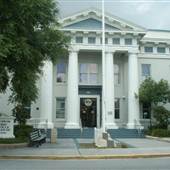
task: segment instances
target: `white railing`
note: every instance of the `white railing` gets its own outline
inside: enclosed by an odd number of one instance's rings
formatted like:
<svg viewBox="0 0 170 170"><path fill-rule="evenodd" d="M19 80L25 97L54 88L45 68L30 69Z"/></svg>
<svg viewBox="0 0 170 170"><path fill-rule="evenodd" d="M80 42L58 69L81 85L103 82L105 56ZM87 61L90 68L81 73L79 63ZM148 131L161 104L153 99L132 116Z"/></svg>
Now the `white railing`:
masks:
<svg viewBox="0 0 170 170"><path fill-rule="evenodd" d="M137 129L138 135L141 136L142 134L143 127L139 125L137 120L136 119L134 120L135 124L135 129Z"/></svg>
<svg viewBox="0 0 170 170"><path fill-rule="evenodd" d="M81 134L83 132L82 123L81 117L79 121L80 128Z"/></svg>
<svg viewBox="0 0 170 170"><path fill-rule="evenodd" d="M36 118L30 118L32 119L28 119L27 122L28 125L32 125L34 129L35 128L43 129L47 130L48 126L48 119Z"/></svg>

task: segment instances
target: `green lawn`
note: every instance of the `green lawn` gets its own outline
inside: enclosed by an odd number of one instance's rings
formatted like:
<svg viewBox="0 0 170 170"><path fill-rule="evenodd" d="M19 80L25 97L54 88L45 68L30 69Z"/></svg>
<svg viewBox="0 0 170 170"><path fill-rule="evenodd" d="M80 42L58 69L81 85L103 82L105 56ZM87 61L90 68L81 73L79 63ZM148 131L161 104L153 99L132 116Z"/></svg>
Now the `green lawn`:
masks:
<svg viewBox="0 0 170 170"><path fill-rule="evenodd" d="M9 138L5 139L0 138L0 144L11 144L24 143L29 141L26 139L15 138L11 138L7 139Z"/></svg>

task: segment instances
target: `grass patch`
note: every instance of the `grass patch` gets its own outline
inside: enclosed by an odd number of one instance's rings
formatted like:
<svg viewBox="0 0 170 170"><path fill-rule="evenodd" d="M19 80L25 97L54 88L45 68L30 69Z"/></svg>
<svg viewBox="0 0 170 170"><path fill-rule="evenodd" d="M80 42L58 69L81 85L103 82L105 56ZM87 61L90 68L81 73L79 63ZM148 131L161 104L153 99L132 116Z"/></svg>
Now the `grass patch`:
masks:
<svg viewBox="0 0 170 170"><path fill-rule="evenodd" d="M27 139L13 138L5 138L7 139L0 138L0 144L15 144L22 143L26 143L29 141Z"/></svg>
<svg viewBox="0 0 170 170"><path fill-rule="evenodd" d="M94 143L79 143L79 147L82 148L97 148Z"/></svg>

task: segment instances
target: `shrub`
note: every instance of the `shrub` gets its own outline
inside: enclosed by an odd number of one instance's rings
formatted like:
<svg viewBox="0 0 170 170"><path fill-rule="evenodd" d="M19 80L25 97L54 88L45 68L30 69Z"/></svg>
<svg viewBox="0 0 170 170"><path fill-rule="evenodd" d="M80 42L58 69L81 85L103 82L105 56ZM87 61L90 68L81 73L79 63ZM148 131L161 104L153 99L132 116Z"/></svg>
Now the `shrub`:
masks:
<svg viewBox="0 0 170 170"><path fill-rule="evenodd" d="M156 121L156 124L155 124L158 128L163 129L167 129L168 125L168 119L170 114L170 110L169 112L165 107L161 106L156 106L153 110L153 112L154 110L153 115Z"/></svg>
<svg viewBox="0 0 170 170"><path fill-rule="evenodd" d="M30 132L33 130L33 127L29 125L16 125L14 128L14 134L16 138L23 139L28 139L29 137Z"/></svg>
<svg viewBox="0 0 170 170"><path fill-rule="evenodd" d="M150 130L146 133L149 135L157 137L170 137L170 130L164 129L154 129Z"/></svg>

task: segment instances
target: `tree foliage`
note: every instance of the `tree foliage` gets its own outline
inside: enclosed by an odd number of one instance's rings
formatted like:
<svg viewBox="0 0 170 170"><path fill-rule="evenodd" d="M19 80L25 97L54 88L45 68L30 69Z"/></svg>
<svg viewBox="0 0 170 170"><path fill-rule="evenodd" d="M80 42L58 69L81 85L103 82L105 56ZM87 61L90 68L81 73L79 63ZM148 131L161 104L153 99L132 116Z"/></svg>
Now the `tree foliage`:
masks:
<svg viewBox="0 0 170 170"><path fill-rule="evenodd" d="M167 80L163 80L162 78L159 82L157 82L150 78L144 80L140 86L139 91L139 98L140 102L145 103L152 103L156 105L161 104L165 104L170 101L170 88Z"/></svg>
<svg viewBox="0 0 170 170"><path fill-rule="evenodd" d="M153 111L153 117L155 118L156 122L156 126L160 128L167 127L168 121L168 117L170 116L169 111L163 106L167 103L170 102L170 87L168 83L168 81L162 79L158 82L157 82L150 78L144 80L140 86L139 91L139 99L141 103L144 103L151 104L151 114ZM151 117L152 119L152 116Z"/></svg>
<svg viewBox="0 0 170 170"><path fill-rule="evenodd" d="M59 55L67 55L67 44L68 38L59 30L60 26L58 22L58 12L57 5L54 0L0 0L0 92L4 92L9 84L12 94L10 97L10 102L14 103L17 109L29 104L35 101L37 97L37 89L36 82L40 75L43 64L45 60L51 60L53 63Z"/></svg>
<svg viewBox="0 0 170 170"><path fill-rule="evenodd" d="M170 111L168 111L165 107L161 106L158 106L154 108L153 111L153 115L156 120L156 127L157 127L161 129L167 129L169 121L168 119L170 115Z"/></svg>

